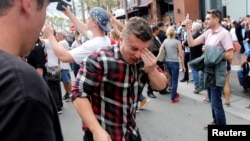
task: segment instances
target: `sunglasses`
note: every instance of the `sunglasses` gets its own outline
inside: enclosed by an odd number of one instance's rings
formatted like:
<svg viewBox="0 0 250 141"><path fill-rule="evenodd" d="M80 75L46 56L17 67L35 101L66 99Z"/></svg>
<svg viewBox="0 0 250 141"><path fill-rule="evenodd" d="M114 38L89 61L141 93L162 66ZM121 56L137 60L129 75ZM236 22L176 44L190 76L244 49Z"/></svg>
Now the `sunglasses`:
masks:
<svg viewBox="0 0 250 141"><path fill-rule="evenodd" d="M207 11L208 14L212 14L218 18L220 18L220 12L217 10L213 9L209 11Z"/></svg>

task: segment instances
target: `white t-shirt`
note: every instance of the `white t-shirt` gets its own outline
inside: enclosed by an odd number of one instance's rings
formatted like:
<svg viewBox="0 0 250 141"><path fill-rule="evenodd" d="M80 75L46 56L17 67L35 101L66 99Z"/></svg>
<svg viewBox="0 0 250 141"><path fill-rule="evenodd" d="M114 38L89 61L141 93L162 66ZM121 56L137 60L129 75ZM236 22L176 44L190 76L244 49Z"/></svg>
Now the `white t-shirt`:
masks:
<svg viewBox="0 0 250 141"><path fill-rule="evenodd" d="M66 49L69 50L70 48L69 44L66 40L62 40L62 41L57 42ZM70 69L70 67L69 63L65 63L61 61L60 60L61 69Z"/></svg>
<svg viewBox="0 0 250 141"><path fill-rule="evenodd" d="M111 45L110 37L109 39L106 35L105 37L97 37L93 38L90 40L88 40L79 47L75 48L71 50L70 49L70 53L76 63L79 64L83 61L82 60L96 50L101 48L104 47Z"/></svg>
<svg viewBox="0 0 250 141"><path fill-rule="evenodd" d="M59 65L59 61L53 50L50 46L49 41L48 39L43 40L45 41L45 47L47 54L47 61L46 66L51 67L58 66Z"/></svg>
<svg viewBox="0 0 250 141"><path fill-rule="evenodd" d="M80 44L75 40L72 44L70 49L73 49L80 46L82 44Z"/></svg>
<svg viewBox="0 0 250 141"><path fill-rule="evenodd" d="M238 39L236 33L235 28L231 28L230 31L231 37L232 35L232 40L234 41L238 41Z"/></svg>

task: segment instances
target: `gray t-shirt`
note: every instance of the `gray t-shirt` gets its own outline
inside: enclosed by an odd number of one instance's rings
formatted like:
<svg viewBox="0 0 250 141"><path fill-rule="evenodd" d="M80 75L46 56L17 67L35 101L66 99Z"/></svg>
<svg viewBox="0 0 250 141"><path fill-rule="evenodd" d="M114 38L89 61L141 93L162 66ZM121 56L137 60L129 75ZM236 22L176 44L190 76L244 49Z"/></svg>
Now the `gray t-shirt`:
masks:
<svg viewBox="0 0 250 141"><path fill-rule="evenodd" d="M179 54L178 49L178 45L180 42L179 40L175 39L165 39L163 43L164 49L165 47L166 55L165 61L172 62L179 62L179 57L178 52Z"/></svg>

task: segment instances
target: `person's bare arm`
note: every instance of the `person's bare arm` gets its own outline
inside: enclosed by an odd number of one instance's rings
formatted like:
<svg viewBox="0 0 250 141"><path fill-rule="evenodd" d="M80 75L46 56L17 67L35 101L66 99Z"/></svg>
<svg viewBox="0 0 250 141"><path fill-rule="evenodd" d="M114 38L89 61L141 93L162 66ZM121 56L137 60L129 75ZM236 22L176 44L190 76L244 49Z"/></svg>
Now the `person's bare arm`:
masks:
<svg viewBox="0 0 250 141"><path fill-rule="evenodd" d="M202 44L202 41L198 38L194 39L191 32L192 28L192 21L190 20L186 20L187 25L186 23L187 35L187 39L189 47L193 47L197 45Z"/></svg>
<svg viewBox="0 0 250 141"><path fill-rule="evenodd" d="M234 53L233 49L229 49L231 50L227 50L225 53L224 58L225 60L232 61L233 59Z"/></svg>
<svg viewBox="0 0 250 141"><path fill-rule="evenodd" d="M58 58L60 60L63 62L73 62L74 60L72 56L69 51L59 44L55 38L54 33L54 31L52 27L48 25L45 25L43 32L49 41L50 45L53 50L55 54Z"/></svg>
<svg viewBox="0 0 250 141"><path fill-rule="evenodd" d="M68 18L69 16L69 18L73 24L74 24L76 28L81 34L86 35L87 35L87 25L81 21L72 13L68 7L64 7L63 5L64 10L65 9L63 12Z"/></svg>
<svg viewBox="0 0 250 141"><path fill-rule="evenodd" d="M43 72L44 74L43 68L36 68L36 69L39 74L39 75L43 77Z"/></svg>
<svg viewBox="0 0 250 141"><path fill-rule="evenodd" d="M116 18L108 9L107 11L112 23L113 23L114 26L114 23L117 27L118 28L123 29L124 28L124 24L120 21L117 19Z"/></svg>
<svg viewBox="0 0 250 141"><path fill-rule="evenodd" d="M108 133L102 128L94 114L92 107L88 99L86 98L79 98L81 97L77 98L73 101L73 104L77 112L80 117L90 130L91 131L93 135L93 139L99 141L99 140L104 141L111 141L111 139Z"/></svg>
<svg viewBox="0 0 250 141"><path fill-rule="evenodd" d="M183 51L181 43L179 43L178 46L178 56L179 56L182 69L183 72L187 71L186 70L184 63L184 51Z"/></svg>

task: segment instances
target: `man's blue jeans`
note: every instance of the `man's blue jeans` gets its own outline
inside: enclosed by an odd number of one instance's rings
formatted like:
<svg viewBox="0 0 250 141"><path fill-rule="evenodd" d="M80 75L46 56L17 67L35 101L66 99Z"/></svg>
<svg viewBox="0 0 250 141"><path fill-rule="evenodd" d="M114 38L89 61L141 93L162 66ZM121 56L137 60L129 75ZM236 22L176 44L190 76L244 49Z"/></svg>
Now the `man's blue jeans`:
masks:
<svg viewBox="0 0 250 141"><path fill-rule="evenodd" d="M243 70L241 69L237 71L237 74L240 85L243 86L245 85L244 78Z"/></svg>
<svg viewBox="0 0 250 141"><path fill-rule="evenodd" d="M174 100L176 96L178 85L178 81L179 73L180 63L178 62L166 62L166 66L169 71L171 78L171 88L172 86L171 93L171 100Z"/></svg>
<svg viewBox="0 0 250 141"><path fill-rule="evenodd" d="M199 74L199 72L195 69L192 67L191 68L192 74L194 82L195 89L199 89L200 88L200 84L199 79L200 79Z"/></svg>
<svg viewBox="0 0 250 141"><path fill-rule="evenodd" d="M226 125L226 120L225 113L222 102L222 97L223 87L213 86L214 87L209 87L208 90L208 96L211 102L211 107L212 111L213 121L216 125Z"/></svg>
<svg viewBox="0 0 250 141"><path fill-rule="evenodd" d="M139 100L140 101L144 100L146 97L142 94L141 93Z"/></svg>

